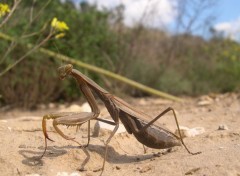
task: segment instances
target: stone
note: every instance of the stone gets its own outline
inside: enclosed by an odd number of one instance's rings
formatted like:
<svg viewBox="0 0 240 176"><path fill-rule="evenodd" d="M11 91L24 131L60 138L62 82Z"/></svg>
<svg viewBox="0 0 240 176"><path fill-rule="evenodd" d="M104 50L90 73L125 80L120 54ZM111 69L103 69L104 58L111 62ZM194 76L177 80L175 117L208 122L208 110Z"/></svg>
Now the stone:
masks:
<svg viewBox="0 0 240 176"><path fill-rule="evenodd" d="M111 133L113 130L115 126L116 125L112 125L99 121L98 120L95 124L93 132L93 136L96 137L98 137L100 133L104 133L103 134L107 133ZM119 127L116 133L117 134L126 132L126 130L123 124L119 124ZM107 119L110 121L114 122L115 121L111 120Z"/></svg>
<svg viewBox="0 0 240 176"><path fill-rule="evenodd" d="M228 126L224 124L220 124L222 125L219 125L218 130L229 130Z"/></svg>
<svg viewBox="0 0 240 176"><path fill-rule="evenodd" d="M87 102L86 102L82 104L81 109L82 112L91 112L91 108Z"/></svg>
<svg viewBox="0 0 240 176"><path fill-rule="evenodd" d="M199 127L191 128L191 129L187 127L183 126L178 127L180 128L180 132L182 137L184 138L185 137L193 137L201 134L205 132L205 129L203 127ZM175 134L179 136L178 129L176 129L175 132Z"/></svg>
<svg viewBox="0 0 240 176"><path fill-rule="evenodd" d="M207 96L204 96L200 97L200 98L197 104L199 105L197 106L204 106L211 105L213 103L213 99L211 97Z"/></svg>

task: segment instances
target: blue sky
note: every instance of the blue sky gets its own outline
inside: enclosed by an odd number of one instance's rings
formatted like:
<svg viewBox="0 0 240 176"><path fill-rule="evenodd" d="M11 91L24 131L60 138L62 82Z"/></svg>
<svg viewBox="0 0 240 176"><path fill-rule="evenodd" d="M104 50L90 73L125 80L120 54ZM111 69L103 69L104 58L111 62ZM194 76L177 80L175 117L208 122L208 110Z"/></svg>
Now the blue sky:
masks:
<svg viewBox="0 0 240 176"><path fill-rule="evenodd" d="M219 0L218 6L217 7L219 15L218 18L217 22L219 23L224 22L231 21L235 20L240 17L240 1L238 0Z"/></svg>
<svg viewBox="0 0 240 176"><path fill-rule="evenodd" d="M85 0L90 3L97 3L99 9L102 9L103 6L109 8L113 8L120 4L124 4L125 7L124 16L125 17L124 22L127 26L133 26L135 22L139 22L140 19L142 19L142 14L148 12L149 15L142 21L146 26L170 29L170 31L176 20L177 12L173 7L172 8L174 0L150 0L152 1L146 0ZM218 31L222 33L226 37L236 40L240 41L240 0L216 0L217 4L210 10L216 18L213 23L213 27ZM196 34L204 34L204 32L197 31ZM78 2L83 1L83 0L72 0ZM202 16L207 15L206 13Z"/></svg>

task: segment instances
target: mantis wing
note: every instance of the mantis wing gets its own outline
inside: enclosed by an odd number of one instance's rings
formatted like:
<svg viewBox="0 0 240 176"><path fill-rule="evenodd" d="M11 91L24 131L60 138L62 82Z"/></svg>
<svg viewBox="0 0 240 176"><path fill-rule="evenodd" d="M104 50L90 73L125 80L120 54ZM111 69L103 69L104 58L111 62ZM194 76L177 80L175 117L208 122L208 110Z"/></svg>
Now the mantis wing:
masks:
<svg viewBox="0 0 240 176"><path fill-rule="evenodd" d="M114 96L112 100L114 101L114 102L118 107L120 109L130 115L147 123L154 119L154 117L152 117L145 113L140 111L135 108L134 108L129 104L120 98L115 96ZM167 130L167 128L160 123L158 122L160 121L156 121L154 124L154 126L158 126L159 127Z"/></svg>

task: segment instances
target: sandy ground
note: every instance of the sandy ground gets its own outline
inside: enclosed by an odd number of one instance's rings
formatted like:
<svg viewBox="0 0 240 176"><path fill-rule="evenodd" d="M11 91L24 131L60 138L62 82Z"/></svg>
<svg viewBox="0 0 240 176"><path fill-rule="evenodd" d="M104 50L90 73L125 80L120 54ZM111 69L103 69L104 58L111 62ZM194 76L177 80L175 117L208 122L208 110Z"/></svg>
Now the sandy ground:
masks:
<svg viewBox="0 0 240 176"><path fill-rule="evenodd" d="M204 127L205 131L203 134L193 137L184 138L185 143L192 152L202 151L200 155L191 155L181 146L174 147L171 151L147 148L147 153L143 154L143 147L133 136L126 133L121 133L114 136L110 143L105 169L102 175L120 176L151 175L155 176L164 175L199 175L203 176L218 175L240 176L240 101L240 95L234 94L225 94L223 95L214 95L195 98L184 98L184 103L178 103L161 99L152 98L128 99L129 103L152 116L156 116L161 111L170 106L176 110L180 125L190 128L199 127ZM41 159L38 158L42 153L44 149L44 140L41 125L42 116L52 111L56 112L69 109L65 105L58 106L52 105L49 107L40 106L38 110L31 112L14 109L6 112L0 112L0 174L5 176L10 175L72 175L70 176L82 175L93 176L102 173L98 170L102 165L104 154L104 142L110 134L101 132L99 137L91 137L90 146L85 149L79 148L77 144L63 139L54 131L51 121L48 122L49 135L55 142L48 141L48 148L45 156ZM83 126L77 133L75 128L61 128L68 136L75 136L78 141L83 144L87 142L87 126ZM170 113L158 120L170 129L175 131L176 127L172 114ZM229 130L217 130L220 124L227 126ZM91 130L93 133L94 120L91 126ZM101 109L105 108L100 104Z"/></svg>

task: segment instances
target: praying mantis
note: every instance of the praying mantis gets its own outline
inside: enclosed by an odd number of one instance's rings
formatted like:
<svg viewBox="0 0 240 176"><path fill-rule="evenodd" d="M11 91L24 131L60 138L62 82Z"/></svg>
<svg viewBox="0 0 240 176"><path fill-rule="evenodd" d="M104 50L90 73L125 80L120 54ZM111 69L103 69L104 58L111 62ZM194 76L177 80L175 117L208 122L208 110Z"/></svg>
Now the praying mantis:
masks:
<svg viewBox="0 0 240 176"><path fill-rule="evenodd" d="M102 172L103 172L107 156L108 146L109 143L116 132L118 130L120 121L121 121L124 126L129 134L133 134L137 140L145 146L152 148L158 149L162 149L169 148L176 146L180 146L182 144L189 154L196 155L202 152L198 152L194 153L189 151L183 140L180 132L179 125L174 109L171 106L162 112L154 118L153 118L146 114L135 109L129 104L123 100L111 94L105 90L89 78L77 70L72 68L74 67L70 64L66 65L58 68L59 75L60 79L64 79L69 75L74 77L81 91L85 97L91 108L91 112L76 112L56 113L48 114L43 116L42 125L43 132L45 139L45 149L42 158L45 153L47 146L47 139L53 141L47 134L46 124L46 120L53 119L53 126L58 134L67 140L71 140L77 143L81 146L81 144L71 137L65 135L58 127L58 125L75 126L78 128L84 123L88 122L88 142L84 147L88 146L90 139L90 120L98 120L115 126L112 132L108 138L105 143L105 148L104 159L102 167ZM169 111L172 111L177 127L180 136L178 136L171 132L160 124L154 124L157 120ZM114 122L104 119L99 118L100 111L98 107L93 93L101 99L108 111Z"/></svg>

